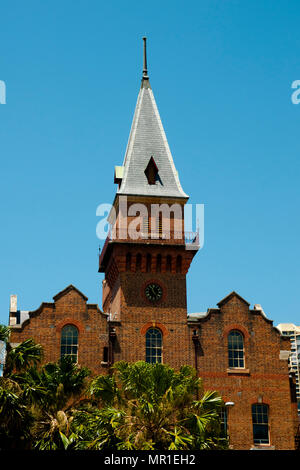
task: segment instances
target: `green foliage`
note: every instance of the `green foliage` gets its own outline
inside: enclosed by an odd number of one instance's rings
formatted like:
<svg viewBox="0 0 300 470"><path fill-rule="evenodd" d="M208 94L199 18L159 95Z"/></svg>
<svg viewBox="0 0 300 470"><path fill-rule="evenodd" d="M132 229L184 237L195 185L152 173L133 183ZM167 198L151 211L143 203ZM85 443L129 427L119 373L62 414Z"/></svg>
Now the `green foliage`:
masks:
<svg viewBox="0 0 300 470"><path fill-rule="evenodd" d="M28 438L29 434L29 427L32 422L31 414L24 401L22 398L22 391L18 385L18 384L8 379L1 377L0 380L0 438L1 446L6 445L9 447L13 444L14 447L20 447L22 441L25 437Z"/></svg>
<svg viewBox="0 0 300 470"><path fill-rule="evenodd" d="M69 400L74 400L84 391L85 385L85 379L90 375L90 371L84 367L80 367L68 356L64 356L56 363L49 363L42 367L42 368L35 380L47 391L44 401L48 409L56 411L66 406Z"/></svg>
<svg viewBox="0 0 300 470"><path fill-rule="evenodd" d="M64 449L72 447L78 436L73 433L71 427L73 410L78 407L81 399L86 387L86 378L89 376L90 372L87 368L79 366L73 362L72 358L65 356L56 363L49 363L44 366L38 374L35 371L35 379L37 383L45 392L36 403L33 409L33 414L35 422L32 428L34 447L40 450L49 450ZM33 378L32 371L30 377Z"/></svg>
<svg viewBox="0 0 300 470"><path fill-rule="evenodd" d="M81 399L86 387L86 379L90 373L88 369L79 367L68 357L63 357L58 363L50 363L40 368L37 367L42 357L42 348L30 338L14 348L7 347L6 365L4 377L0 377L0 440L2 448L33 448L53 450L69 448L78 437L71 432L72 413L77 400Z"/></svg>
<svg viewBox="0 0 300 470"><path fill-rule="evenodd" d="M31 339L25 341L16 347L12 349L8 342L10 329L4 325L0 325L0 333L1 339L7 343L7 352L4 373L4 377L0 377L0 439L1 445L7 448L29 448L30 428L33 422L33 417L30 409L29 392L29 387L22 387L15 372L23 372L30 367L39 363L42 357L42 348Z"/></svg>
<svg viewBox="0 0 300 470"><path fill-rule="evenodd" d="M194 369L188 366L182 366L178 372L165 364L149 364L142 361L134 363L120 362L114 365L110 375L100 375L89 379L90 372L87 368L78 366L70 357L66 356L56 363L50 363L38 368L42 355L42 348L30 338L13 349L8 346L5 372L5 376L0 378L0 441L3 449L21 448L47 450L115 449L120 450L183 450L227 448L227 439L222 439L219 414L223 403L218 393L213 391L203 391L201 382ZM3 339L9 337L5 328L0 328L0 334Z"/></svg>
<svg viewBox="0 0 300 470"><path fill-rule="evenodd" d="M75 412L73 425L81 440L74 448L87 449L102 449L106 448L148 450L152 449L163 450L215 449L227 447L227 441L221 438L221 430L219 413L223 403L221 397L215 392L202 392L200 379L196 377L196 372L192 367L184 366L177 373L169 366L161 364L150 364L141 361L134 363L118 362L114 367L114 374L110 376L98 376L91 383L89 389L92 400L96 400L98 406L90 405L84 410ZM200 400L194 400L197 393L202 395Z"/></svg>
<svg viewBox="0 0 300 470"><path fill-rule="evenodd" d="M10 328L8 326L0 324L0 341L4 341L6 343L8 342L10 335Z"/></svg>
<svg viewBox="0 0 300 470"><path fill-rule="evenodd" d="M40 362L42 358L42 347L35 343L33 339L28 339L20 344L14 348L8 348L5 367L5 371L6 375L12 374L14 370L15 371L24 371L30 368L32 365L37 366Z"/></svg>

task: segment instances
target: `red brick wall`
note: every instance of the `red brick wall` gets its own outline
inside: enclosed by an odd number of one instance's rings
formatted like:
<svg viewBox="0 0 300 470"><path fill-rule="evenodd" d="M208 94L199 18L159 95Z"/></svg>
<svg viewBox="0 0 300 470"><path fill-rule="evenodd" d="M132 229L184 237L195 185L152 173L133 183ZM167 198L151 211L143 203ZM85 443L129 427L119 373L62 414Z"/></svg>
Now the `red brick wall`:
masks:
<svg viewBox="0 0 300 470"><path fill-rule="evenodd" d="M163 331L163 361L174 367L178 368L183 364L191 364L193 352L187 325L186 280L186 273L193 256L190 252L186 253L183 247L157 246L149 246L126 244L116 244L112 250L111 259L108 269L114 264L118 265L119 275L107 294L107 285L105 281L104 291L105 295L103 309L113 314L120 323L114 324L117 334L114 357L116 361L121 359L129 361L145 360L145 326L154 324ZM162 287L163 295L161 301L152 303L145 297L145 288L149 282L156 282ZM182 273L176 273L176 260L178 255L182 255ZM146 272L146 260L147 254L152 254L151 272ZM160 253L162 257L161 272L156 272L156 257ZM141 270L136 272L136 257L139 252L142 256ZM172 257L171 272L166 272L166 258L168 254ZM130 271L126 270L126 255L131 252L131 266Z"/></svg>
<svg viewBox="0 0 300 470"><path fill-rule="evenodd" d="M42 304L39 309L30 313L30 320L25 322L22 326L12 327L10 341L13 343L19 343L26 339L31 338L43 346L44 354L44 363L48 362L57 361L60 357L60 346L61 330L64 325L68 324L72 324L77 327L79 332L78 345L78 362L82 365L89 367L93 372L98 373L103 372L103 368L101 365L103 354L103 347L108 345L107 324L106 319L100 311L97 305L91 305L87 304L86 299L75 290L70 289L53 303Z"/></svg>
<svg viewBox="0 0 300 470"><path fill-rule="evenodd" d="M272 326L272 322L265 319L258 311L250 310L248 305L237 297L233 296L218 309L214 309L206 318L201 320L199 324L199 336L200 344L198 358L198 369L205 389L217 389L222 395L225 401L231 401L236 404L229 409L229 428L230 442L235 449L250 449L253 445L251 405L260 401L269 405L270 445L279 450L288 449L294 449L294 424L295 414L292 408L287 361L279 359L280 350L286 350L290 349L289 342L282 339L278 331ZM228 370L228 359L227 336L231 329L238 329L244 334L245 360L245 371Z"/></svg>
<svg viewBox="0 0 300 470"><path fill-rule="evenodd" d="M269 404L270 445L278 449L294 449L294 438L296 418L296 406L291 400L289 378L287 362L279 359L280 350L288 350L291 346L289 340L284 340L270 322L257 311L249 309L249 305L236 295L230 296L219 305L220 309L211 309L206 317L197 322L187 322L186 301L186 273L166 272L164 262L161 273L145 272L145 264L142 263L142 272L120 272L113 287L108 289L106 305L113 314L115 308L119 315L119 320L113 324L116 330L116 339L114 345L114 359L132 361L145 360L145 334L148 328L153 325L161 329L163 336L163 361L178 369L183 364L195 365L194 345L192 339L193 329L198 326L199 342L197 358L199 376L202 377L204 389L218 390L225 401L234 401L234 405L229 411L229 427L230 443L234 449L250 449L253 445L251 406L255 401ZM25 322L22 326L12 327L11 342L18 343L31 337L43 346L45 354L44 362L55 361L60 357L60 340L61 328L68 323L74 324L79 329L79 363L88 367L95 373L107 373L107 366L101 365L104 345L108 347L107 320L97 306L88 304L86 298L74 288L69 288L56 296L53 303L42 304L39 309L30 313L30 320ZM244 334L245 354L245 371L228 371L227 335L231 329L238 329ZM155 305L146 299L144 293L145 285L151 280L161 284L164 294L161 301ZM171 252L165 248L155 247L164 254ZM122 257L117 248L116 257ZM178 254L178 248L174 249L173 255ZM124 252L129 248L121 247ZM147 253L146 246L143 255Z"/></svg>
<svg viewBox="0 0 300 470"><path fill-rule="evenodd" d="M124 359L130 361L145 360L145 327L156 326L163 332L163 361L173 367L179 368L183 364L191 364L191 345L188 339L187 318L185 296L185 275L162 274L142 273L138 275L132 273L122 273L121 278L121 325L116 327L118 340L118 347L115 356L116 360ZM163 289L163 298L156 306L145 298L144 289L149 281L158 282Z"/></svg>

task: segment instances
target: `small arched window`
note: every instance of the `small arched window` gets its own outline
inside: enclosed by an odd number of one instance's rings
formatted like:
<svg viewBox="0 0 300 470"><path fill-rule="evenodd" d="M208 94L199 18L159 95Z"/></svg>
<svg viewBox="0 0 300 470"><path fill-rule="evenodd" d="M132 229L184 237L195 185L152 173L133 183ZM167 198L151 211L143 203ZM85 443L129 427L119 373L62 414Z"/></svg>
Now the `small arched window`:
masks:
<svg viewBox="0 0 300 470"><path fill-rule="evenodd" d="M157 328L151 328L147 330L146 335L146 362L151 363L161 363L162 361L162 335L161 331Z"/></svg>
<svg viewBox="0 0 300 470"><path fill-rule="evenodd" d="M161 266L162 258L160 254L157 255L156 264L156 272L161 272Z"/></svg>
<svg viewBox="0 0 300 470"><path fill-rule="evenodd" d="M127 253L126 258L126 271L130 271L131 269L131 253Z"/></svg>
<svg viewBox="0 0 300 470"><path fill-rule="evenodd" d="M182 256L180 255L178 255L176 261L176 273L181 273L182 269Z"/></svg>
<svg viewBox="0 0 300 470"><path fill-rule="evenodd" d="M269 444L269 432L268 405L259 403L258 403L252 405L252 412L253 434L253 439L255 444Z"/></svg>
<svg viewBox="0 0 300 470"><path fill-rule="evenodd" d="M151 264L152 258L150 254L147 254L146 263L146 270L147 272L151 272Z"/></svg>
<svg viewBox="0 0 300 470"><path fill-rule="evenodd" d="M142 257L142 256L139 252L136 257L136 271L141 271Z"/></svg>
<svg viewBox="0 0 300 470"><path fill-rule="evenodd" d="M166 262L166 270L167 272L171 272L171 267L172 259L170 255L167 255Z"/></svg>
<svg viewBox="0 0 300 470"><path fill-rule="evenodd" d="M236 330L232 330L228 336L228 364L230 368L245 368L244 347L244 341L243 336L240 332Z"/></svg>
<svg viewBox="0 0 300 470"><path fill-rule="evenodd" d="M65 356L69 356L73 359L74 363L78 361L78 329L73 325L69 324L69 325L64 326L61 333L61 357Z"/></svg>

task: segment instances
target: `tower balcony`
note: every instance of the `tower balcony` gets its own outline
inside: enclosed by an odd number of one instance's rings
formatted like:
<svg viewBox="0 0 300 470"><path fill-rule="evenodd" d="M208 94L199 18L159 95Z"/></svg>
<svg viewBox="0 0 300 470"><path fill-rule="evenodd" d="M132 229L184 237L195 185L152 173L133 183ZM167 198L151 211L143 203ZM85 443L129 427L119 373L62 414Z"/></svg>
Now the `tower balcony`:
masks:
<svg viewBox="0 0 300 470"><path fill-rule="evenodd" d="M142 231L138 233L133 230L130 234L130 230L126 229L115 228L109 232L99 256L99 272L103 272L105 265L105 259L113 243L137 244L148 245L182 246L187 250L197 251L200 247L199 242L199 231L195 232L187 231L175 231L143 232Z"/></svg>

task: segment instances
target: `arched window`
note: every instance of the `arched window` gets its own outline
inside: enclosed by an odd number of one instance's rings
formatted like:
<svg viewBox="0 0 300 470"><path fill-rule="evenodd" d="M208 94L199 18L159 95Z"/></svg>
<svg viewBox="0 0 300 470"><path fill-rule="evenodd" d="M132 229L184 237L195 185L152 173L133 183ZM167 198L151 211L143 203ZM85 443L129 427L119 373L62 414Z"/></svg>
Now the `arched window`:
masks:
<svg viewBox="0 0 300 470"><path fill-rule="evenodd" d="M126 258L126 271L130 271L131 269L131 253L127 253Z"/></svg>
<svg viewBox="0 0 300 470"><path fill-rule="evenodd" d="M162 258L160 254L157 255L156 264L156 272L161 272L161 264Z"/></svg>
<svg viewBox="0 0 300 470"><path fill-rule="evenodd" d="M136 257L136 271L141 271L142 257L142 256L139 252Z"/></svg>
<svg viewBox="0 0 300 470"><path fill-rule="evenodd" d="M245 368L244 351L244 343L243 336L240 332L236 330L232 330L228 336L228 364L230 368Z"/></svg>
<svg viewBox="0 0 300 470"><path fill-rule="evenodd" d="M151 272L151 261L152 259L150 254L147 254L146 263L146 270L147 272Z"/></svg>
<svg viewBox="0 0 300 470"><path fill-rule="evenodd" d="M146 335L146 362L151 363L161 363L162 361L162 335L161 331L157 328L151 328L147 330Z"/></svg>
<svg viewBox="0 0 300 470"><path fill-rule="evenodd" d="M61 333L61 357L66 356L71 356L75 363L76 362L78 361L78 332L77 328L73 325L68 325L64 326Z"/></svg>
<svg viewBox="0 0 300 470"><path fill-rule="evenodd" d="M167 255L166 262L166 270L167 272L171 272L171 267L172 259L170 255Z"/></svg>
<svg viewBox="0 0 300 470"><path fill-rule="evenodd" d="M256 403L252 405L252 412L253 434L253 439L255 444L269 444L269 433L268 410L268 405Z"/></svg>
<svg viewBox="0 0 300 470"><path fill-rule="evenodd" d="M180 255L178 255L176 261L176 273L181 273L182 267L182 256Z"/></svg>

